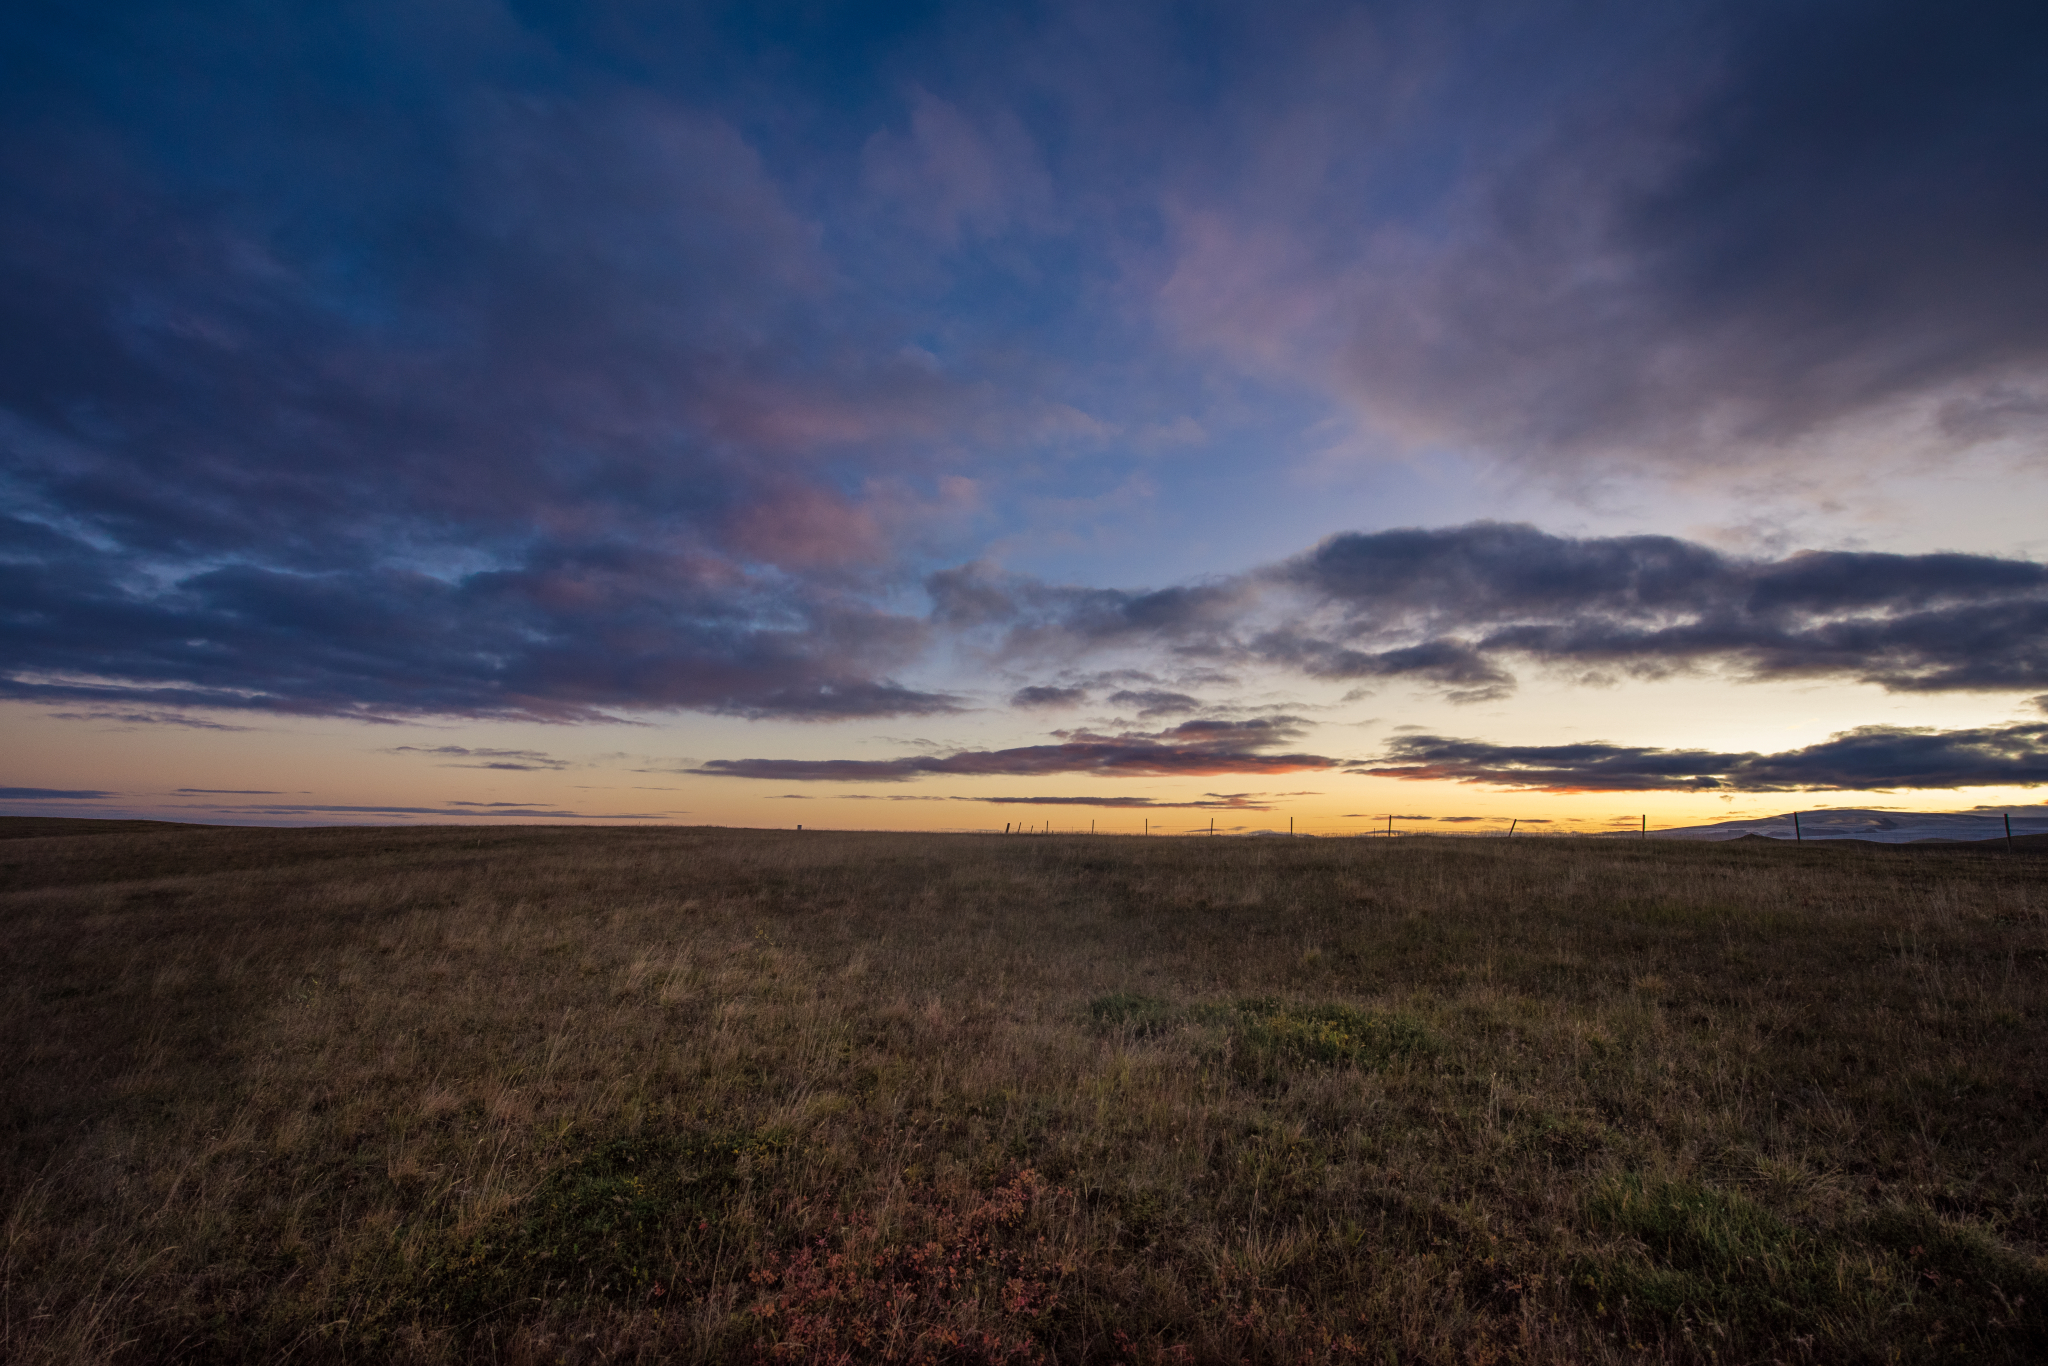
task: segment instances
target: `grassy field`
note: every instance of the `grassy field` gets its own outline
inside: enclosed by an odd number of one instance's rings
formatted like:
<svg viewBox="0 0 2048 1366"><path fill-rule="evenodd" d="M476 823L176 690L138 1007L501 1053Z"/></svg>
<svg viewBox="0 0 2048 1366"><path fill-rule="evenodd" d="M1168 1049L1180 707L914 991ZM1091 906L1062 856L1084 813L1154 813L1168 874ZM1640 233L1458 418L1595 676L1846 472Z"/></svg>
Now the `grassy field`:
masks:
<svg viewBox="0 0 2048 1366"><path fill-rule="evenodd" d="M12 1362L621 1360L986 1362L2041 1361L2048 1352L2048 856L2031 852L1542 839L1281 841L534 828L272 831L14 822L0 846L1 1121L0 1357Z"/></svg>

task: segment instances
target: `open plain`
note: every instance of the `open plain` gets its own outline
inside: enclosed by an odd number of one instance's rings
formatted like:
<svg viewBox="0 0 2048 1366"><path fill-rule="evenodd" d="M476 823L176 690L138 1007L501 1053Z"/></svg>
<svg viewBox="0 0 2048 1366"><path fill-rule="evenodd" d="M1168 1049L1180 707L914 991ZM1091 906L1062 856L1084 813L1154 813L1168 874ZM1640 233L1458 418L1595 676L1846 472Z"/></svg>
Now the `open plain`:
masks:
<svg viewBox="0 0 2048 1366"><path fill-rule="evenodd" d="M2037 851L1548 839L1214 840L592 828L264 830L16 820L0 839L2 1358L15 1362L790 1360L943 1362L2040 1361L2048 1346L2048 857Z"/></svg>

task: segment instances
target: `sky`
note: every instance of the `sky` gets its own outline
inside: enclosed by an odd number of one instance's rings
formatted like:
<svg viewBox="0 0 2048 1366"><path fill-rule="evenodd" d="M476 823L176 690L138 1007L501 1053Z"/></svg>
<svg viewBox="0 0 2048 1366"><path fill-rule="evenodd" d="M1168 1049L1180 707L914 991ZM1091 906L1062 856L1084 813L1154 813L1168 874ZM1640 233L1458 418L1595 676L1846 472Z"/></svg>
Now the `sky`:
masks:
<svg viewBox="0 0 2048 1366"><path fill-rule="evenodd" d="M2048 750L2048 15L2035 4L1830 3L694 4L655 0L20 4L0 18L0 812L262 824L604 822L927 829L1463 831L1680 826L1820 809L1991 812L2041 808Z"/></svg>

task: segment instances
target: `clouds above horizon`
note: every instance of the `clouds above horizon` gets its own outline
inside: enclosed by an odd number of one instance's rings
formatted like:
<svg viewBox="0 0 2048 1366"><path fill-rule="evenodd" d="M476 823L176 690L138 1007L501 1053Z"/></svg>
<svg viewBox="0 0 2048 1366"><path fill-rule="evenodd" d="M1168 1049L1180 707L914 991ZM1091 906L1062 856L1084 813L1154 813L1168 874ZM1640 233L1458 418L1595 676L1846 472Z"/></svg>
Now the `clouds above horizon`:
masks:
<svg viewBox="0 0 2048 1366"><path fill-rule="evenodd" d="M1346 397L1363 425L1408 445L1501 452L1530 469L1755 467L1847 437L1863 467L1891 440L1917 442L1923 455L2023 433L2037 474L2048 421L2048 183L2032 171L2048 131L2048 96L2035 61L2048 20L2014 0L1943 11L1903 1L1765 4L1507 12L1386 5L1305 20L1325 46L1319 62L1297 59L1295 98L1257 109L1219 154L1235 173L1198 184L1176 207L1178 258L1161 294L1161 313L1181 336L1255 371L1306 378ZM1351 208L1367 185L1410 209L1372 216Z"/></svg>
<svg viewBox="0 0 2048 1366"><path fill-rule="evenodd" d="M1513 691L1515 663L1587 675L1658 676L1684 670L1719 669L1750 681L1839 678L1900 692L2025 691L2048 686L2048 565L1983 555L1804 552L1773 560L1739 557L1669 536L1569 538L1524 525L1477 523L1460 527L1340 534L1296 559L1208 583L1148 592L1059 587L973 565L933 576L937 622L984 635L999 656L1019 664L1041 657L1057 661L1135 646L1213 663L1255 664L1311 678L1363 682L1402 680L1438 689L1456 701L1491 700Z"/></svg>
<svg viewBox="0 0 2048 1366"><path fill-rule="evenodd" d="M1200 800L1177 801L1125 796L1025 796L963 797L953 799L999 805L1077 806L1113 809L1187 809L1268 811L1273 809L1270 802L1259 800L1257 794L1211 794Z"/></svg>
<svg viewBox="0 0 2048 1366"><path fill-rule="evenodd" d="M2038 477L2048 444L2048 91L2032 60L2047 21L2028 6L1682 4L1639 10L1310 2L1267 13L1209 4L942 6L920 11L360 0L312 10L215 0L172 9L12 7L0 22L0 698L99 723L229 730L258 717L642 724L680 712L798 723L925 715L968 727L981 707L1118 709L1046 744L880 760L718 759L696 774L894 781L932 774L1184 776L1329 768L1339 757L1283 752L1306 686L1412 686L1462 702L1507 698L1528 668L1593 685L1700 670L1752 682L1833 681L1915 693L2048 691L2048 567L1999 554L1730 553L1682 536L1562 536L1489 517L1488 488L1537 483L1569 506L1597 465L1677 487L1786 460L1815 488L1892 468L1894 443L1957 458L1983 447ZM1462 487L1426 525L1361 492L1324 497L1302 471L1430 469L1455 457ZM540 751L465 744L407 756L516 774L562 767ZM1060 556L1113 553L1130 572L1061 574ZM1641 525L1691 525L1653 502ZM1856 543L1846 517L1818 544Z"/></svg>
<svg viewBox="0 0 2048 1366"><path fill-rule="evenodd" d="M442 760L438 767L459 768L474 768L505 771L557 771L571 767L570 762L537 751L478 748L450 745L427 747L407 745L394 747L383 752L398 755L415 755Z"/></svg>
<svg viewBox="0 0 2048 1366"><path fill-rule="evenodd" d="M1392 738L1383 758L1350 766L1355 773L1413 781L1446 781L1549 792L1680 791L1738 792L1940 790L1979 786L2030 786L2048 783L2048 723L2023 723L2008 726L1944 731L1927 728L1867 726L1840 733L1823 742L1775 754L1723 753L1593 743L1519 746L1418 734Z"/></svg>
<svg viewBox="0 0 2048 1366"><path fill-rule="evenodd" d="M784 781L881 782L906 781L929 776L1023 776L1077 773L1105 777L1202 777L1229 774L1273 774L1333 768L1340 761L1315 754L1269 752L1300 737L1304 729L1298 717L1271 717L1244 721L1193 720L1160 732L1126 732L1110 735L1081 731L1054 732L1060 743L986 751L963 751L947 755L920 754L885 760L818 760L762 759L712 760L690 771L699 775Z"/></svg>

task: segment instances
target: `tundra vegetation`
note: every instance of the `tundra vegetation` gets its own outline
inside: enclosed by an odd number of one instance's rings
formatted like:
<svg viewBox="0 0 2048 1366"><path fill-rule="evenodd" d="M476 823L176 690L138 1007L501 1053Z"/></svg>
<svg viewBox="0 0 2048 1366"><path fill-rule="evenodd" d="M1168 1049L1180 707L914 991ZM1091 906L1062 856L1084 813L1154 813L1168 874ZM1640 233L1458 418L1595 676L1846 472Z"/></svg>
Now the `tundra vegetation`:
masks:
<svg viewBox="0 0 2048 1366"><path fill-rule="evenodd" d="M12 1362L641 1361L951 1362L2038 1361L2048 1357L2048 858L2037 852L1548 839L1218 840L573 828L246 830L14 821L0 847L1 1124L0 1357Z"/></svg>

